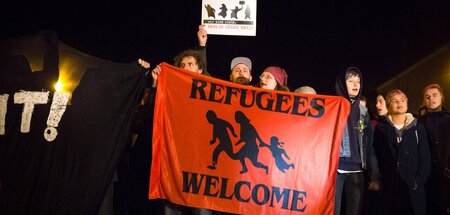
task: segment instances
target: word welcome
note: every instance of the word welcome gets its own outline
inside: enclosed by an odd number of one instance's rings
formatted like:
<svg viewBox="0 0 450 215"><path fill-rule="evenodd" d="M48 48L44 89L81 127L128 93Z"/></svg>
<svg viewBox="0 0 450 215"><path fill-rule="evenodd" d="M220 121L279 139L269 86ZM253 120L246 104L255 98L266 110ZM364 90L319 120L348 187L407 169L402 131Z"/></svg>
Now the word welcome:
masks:
<svg viewBox="0 0 450 215"><path fill-rule="evenodd" d="M301 191L265 185L266 184L258 184L252 185L251 181L239 181L233 184L229 184L229 179L221 177L209 175L187 172L183 171L183 187L182 192L195 194L232 200L234 199L240 202L247 203L251 201L258 205L264 205L269 204L270 207L274 207L278 206L283 209L301 212L305 212L307 206L305 203L307 193L305 191ZM250 195L245 195L245 193L250 193ZM199 193L202 189L203 193Z"/></svg>

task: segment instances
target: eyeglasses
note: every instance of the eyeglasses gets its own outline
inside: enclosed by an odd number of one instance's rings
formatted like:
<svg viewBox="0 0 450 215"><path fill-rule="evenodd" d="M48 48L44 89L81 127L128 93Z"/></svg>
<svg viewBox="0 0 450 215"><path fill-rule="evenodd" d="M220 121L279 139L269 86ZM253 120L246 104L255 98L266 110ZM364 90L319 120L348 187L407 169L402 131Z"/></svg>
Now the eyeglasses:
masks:
<svg viewBox="0 0 450 215"><path fill-rule="evenodd" d="M268 80L272 80L275 78L273 76L266 74L268 75L260 75L259 78L261 79L265 78L264 79Z"/></svg>

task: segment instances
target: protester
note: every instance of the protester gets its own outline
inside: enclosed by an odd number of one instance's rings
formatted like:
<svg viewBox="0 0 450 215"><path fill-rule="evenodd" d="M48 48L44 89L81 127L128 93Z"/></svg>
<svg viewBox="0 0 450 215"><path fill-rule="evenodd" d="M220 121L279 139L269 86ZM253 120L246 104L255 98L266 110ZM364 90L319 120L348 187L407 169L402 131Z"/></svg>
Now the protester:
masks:
<svg viewBox="0 0 450 215"><path fill-rule="evenodd" d="M377 177L372 179L367 182L365 181L365 185L363 193L362 203L363 207L363 214L379 214L378 211L377 204L379 200L379 192L369 192L372 191L380 191L379 178L379 170L375 170L378 172ZM368 100L365 96L361 95L360 98L360 108L364 114L363 121L360 122L363 124L363 133L364 131L363 140L363 145L373 145L373 133L374 129L373 129L370 116L370 112L368 108ZM370 178L370 175L365 170L364 174L364 178ZM371 153L374 153L374 150L370 150ZM366 157L371 157L376 158L372 155ZM375 160L371 162L379 162ZM371 182L376 180L376 183Z"/></svg>
<svg viewBox="0 0 450 215"><path fill-rule="evenodd" d="M384 97L382 94L378 94L377 98L376 99L376 114L374 118L371 121L372 130L374 131L375 128L378 123L379 122L385 119L386 116L388 111L387 112L386 102Z"/></svg>
<svg viewBox="0 0 450 215"><path fill-rule="evenodd" d="M313 88L309 86L303 86L298 88L294 91L298 93L311 94L315 95L317 94L314 88Z"/></svg>
<svg viewBox="0 0 450 215"><path fill-rule="evenodd" d="M289 89L287 86L287 80L288 76L284 69L274 66L270 66L265 69L259 77L260 79L258 85L260 88L274 90L285 91L289 91Z"/></svg>
<svg viewBox="0 0 450 215"><path fill-rule="evenodd" d="M231 82L240 84L245 85L250 85L252 78L251 72L252 68L252 61L247 57L236 57L232 59L231 64L230 70L231 70L229 78ZM204 25L200 25L199 28L198 34L199 46L198 50L204 56L205 62L206 60L206 49L208 36L207 38L207 32Z"/></svg>
<svg viewBox="0 0 450 215"><path fill-rule="evenodd" d="M368 111L360 105L360 100L362 85L362 74L358 68L354 67L350 67L345 71L340 73L336 81L336 92L338 96L342 96L350 102L351 106L350 112L344 132L340 151L337 176L336 178L335 205L334 214L339 215L341 211L342 194L345 193L346 204L343 208L346 214L359 214L362 209L362 192L364 184L364 179L363 170L367 169L371 180L370 184L373 189L377 188L378 169L376 157L374 155L372 146L370 140L364 141L367 132L364 132L364 120ZM371 124L366 123L366 126Z"/></svg>
<svg viewBox="0 0 450 215"><path fill-rule="evenodd" d="M427 134L423 125L417 124L417 120L408 112L408 100L405 94L400 90L396 89L391 91L387 94L386 101L388 109L388 113L386 120L379 122L375 130L374 137L374 148L378 158L381 177L382 194L383 200L380 207L383 214L417 214L426 214L426 209L425 190L424 185L430 172L430 154L428 146Z"/></svg>
<svg viewBox="0 0 450 215"><path fill-rule="evenodd" d="M251 71L252 67L252 63L250 59L246 57L235 57L231 62L231 66L230 81L236 83L244 85L249 85L252 80Z"/></svg>
<svg viewBox="0 0 450 215"><path fill-rule="evenodd" d="M165 203L160 200L148 200L148 196L150 173L152 150L152 138L153 122L154 100L158 78L161 73L161 67L158 65L150 72L151 76L149 87L144 94L142 103L138 108L135 114L135 118L133 126L133 132L138 135L132 150L130 165L131 183L131 193L130 214L152 214L156 213L173 214L195 214L208 215L214 212L206 209L197 209L174 204L166 201ZM200 50L187 50L183 51L176 56L173 61L175 66L193 72L206 75L209 75L206 70L205 50L207 35L203 27L199 25L199 30L197 34L199 42ZM138 63L145 68L150 68L150 64L146 60L139 59ZM164 208L160 207L164 204Z"/></svg>
<svg viewBox="0 0 450 215"><path fill-rule="evenodd" d="M376 102L377 113L378 117L382 117L386 116L388 112L385 99L383 95L381 94L380 93L377 97Z"/></svg>
<svg viewBox="0 0 450 215"><path fill-rule="evenodd" d="M423 94L424 106L426 109L426 114L419 119L419 123L425 126L427 133L432 162L431 163L431 172L425 187L427 195L427 214L450 214L450 114L447 109L443 107L444 96L442 88L437 84L430 84L423 89Z"/></svg>

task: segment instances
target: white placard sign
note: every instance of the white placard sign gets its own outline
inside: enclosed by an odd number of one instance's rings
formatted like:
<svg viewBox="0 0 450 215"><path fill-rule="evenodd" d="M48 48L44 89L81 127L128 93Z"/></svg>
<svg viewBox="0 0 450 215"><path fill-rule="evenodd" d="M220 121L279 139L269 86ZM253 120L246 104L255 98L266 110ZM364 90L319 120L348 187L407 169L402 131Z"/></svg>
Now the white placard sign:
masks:
<svg viewBox="0 0 450 215"><path fill-rule="evenodd" d="M247 0L243 1L239 0L202 0L202 12L201 23L206 26L207 34L224 35L256 36L256 18L257 0Z"/></svg>

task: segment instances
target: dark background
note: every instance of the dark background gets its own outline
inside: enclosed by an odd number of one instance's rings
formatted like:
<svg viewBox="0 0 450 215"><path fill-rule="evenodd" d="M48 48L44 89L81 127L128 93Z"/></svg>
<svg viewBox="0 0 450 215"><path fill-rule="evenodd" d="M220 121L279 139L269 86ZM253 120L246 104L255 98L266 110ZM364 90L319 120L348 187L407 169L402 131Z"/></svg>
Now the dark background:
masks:
<svg viewBox="0 0 450 215"><path fill-rule="evenodd" d="M338 72L350 66L360 67L364 77L364 94L371 94L376 87L446 44L450 42L450 1L425 1L421 3L410 1L336 1L332 3L317 3L313 1L277 1L266 0L257 2L257 33L256 37L210 35L208 41L208 69L214 77L228 79L230 62L234 56L247 56L253 60L253 75L255 80L266 66L277 65L285 68L289 75L288 84L292 90L303 85L311 85L320 94L334 94L334 81ZM131 62L141 57L147 60L153 65L163 61L171 63L174 56L182 50L195 47L197 43L196 32L200 23L202 6L201 1L136 1L115 3L107 1L85 3L77 1L63 1L56 3L29 2L3 2L0 8L2 38L8 38L42 29L56 31L61 41L81 51L94 56L117 62Z"/></svg>

